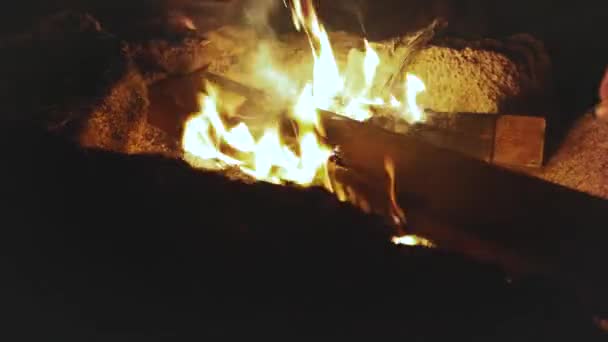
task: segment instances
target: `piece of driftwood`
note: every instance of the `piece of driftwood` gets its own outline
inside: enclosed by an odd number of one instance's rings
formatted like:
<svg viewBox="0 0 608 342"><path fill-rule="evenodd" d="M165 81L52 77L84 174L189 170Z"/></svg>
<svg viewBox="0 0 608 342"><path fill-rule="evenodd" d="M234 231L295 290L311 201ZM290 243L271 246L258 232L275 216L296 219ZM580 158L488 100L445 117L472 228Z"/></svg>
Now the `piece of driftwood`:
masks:
<svg viewBox="0 0 608 342"><path fill-rule="evenodd" d="M499 247L525 260L528 264L564 278L574 284L595 304L608 305L604 290L608 284L608 277L601 270L608 254L605 244L608 239L608 232L605 228L608 221L608 202L600 199L531 177L494 166L433 145L410 136L398 135L376 127L323 112L322 118L329 142L340 147L340 155L344 165L372 179L385 179L384 161L387 157L394 161L398 196L401 206L405 209L410 227L415 231L446 245L453 243L452 232L458 232Z"/></svg>
<svg viewBox="0 0 608 342"><path fill-rule="evenodd" d="M543 158L546 122L543 117L511 115L486 115L475 113L443 113L426 110L425 115L425 121L411 125L405 121L391 116L380 115L372 117L369 121L376 125L394 132L409 135L420 139L439 147L450 149L487 162L508 166L519 167L542 167Z"/></svg>

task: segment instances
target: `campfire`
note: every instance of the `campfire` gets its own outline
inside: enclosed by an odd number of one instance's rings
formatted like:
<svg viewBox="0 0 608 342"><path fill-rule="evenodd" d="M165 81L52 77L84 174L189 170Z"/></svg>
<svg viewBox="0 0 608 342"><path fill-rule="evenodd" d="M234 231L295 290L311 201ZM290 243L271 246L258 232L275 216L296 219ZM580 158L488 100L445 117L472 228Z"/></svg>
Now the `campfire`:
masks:
<svg viewBox="0 0 608 342"><path fill-rule="evenodd" d="M31 29L0 38L3 74L0 108L6 114L2 147L8 175L4 178L12 214L21 225L12 229L24 238L14 255L39 252L43 259L59 250L53 261L14 257L28 263L46 265L76 262L69 270L99 272L97 265L116 255L113 266L99 268L156 273L136 287L152 289L160 274L175 294L191 283L200 305L214 320L218 312L247 310L245 316L256 316L260 306L277 303L274 313L305 312L325 325L317 310L337 304L329 319L348 314L342 307L357 308L341 322L346 326L360 326L367 314L384 314L370 331L373 338L399 324L424 325L416 339L435 333L435 314L442 314L441 326L461 327L458 314L476 300L479 323L466 322L465 336L474 335L478 327L498 327L489 310L506 322L520 320L523 308L564 299L536 287L535 276L550 288L572 288L575 304L558 306L583 323L571 331L605 330L606 278L599 269L606 257L604 226L608 215L605 150L608 75L604 77L596 103L580 104L588 109L569 130L555 131L565 120L554 113L561 103L555 85L585 83L563 77L563 64L554 63L563 40L549 44L539 31L508 30L504 33L457 35L450 17L414 15L412 22L388 24L390 6L307 0L257 1L162 0L155 4L135 1L130 8L76 8L35 19ZM444 302L458 309L418 315ZM547 337L566 325L558 320L548 327ZM398 291L418 294L416 302ZM542 316L525 319L538 326ZM477 294L488 288L495 289L489 296ZM412 330L398 329L407 338Z"/></svg>
<svg viewBox="0 0 608 342"><path fill-rule="evenodd" d="M199 98L200 110L186 122L182 140L185 160L194 167L215 170L234 168L253 179L278 184L293 184L301 186L320 186L333 193L342 201L349 201L368 211L371 203L350 188L347 192L330 172L334 148L326 143L319 110L329 111L356 121L366 120L374 115L374 109L388 108L413 123L423 120L423 113L416 101L417 95L424 90L424 83L413 74L405 74L403 91L400 95L380 86L381 81L376 74L377 67L383 63L371 44L363 38L364 51L351 50L345 69L341 70L335 57L330 39L313 6L312 1L290 1L292 17L295 29L307 35L312 55L312 73L303 79L295 79L281 71L283 66L275 66L269 50L263 48L256 57L261 70L257 70L254 78L259 85L272 84L278 77L289 94L298 94L291 98L284 96L285 88L279 89L270 87L262 90L275 98L284 99L266 112L257 113L255 127L250 127L239 115L239 103L235 103L234 97L225 96L223 90L207 82ZM405 217L395 198L393 185L389 189L393 223L399 226L405 224ZM397 243L431 246L426 240L413 236L393 239ZM395 182L392 161L388 158L385 163L391 184Z"/></svg>
<svg viewBox="0 0 608 342"><path fill-rule="evenodd" d="M247 123L239 120L238 103L231 103L232 98L223 96L222 90L207 83L205 93L200 95L201 110L186 122L182 144L186 160L195 167L210 168L238 167L242 172L258 180L279 184L292 183L304 186L319 185L333 192L327 170L332 148L323 142L323 129L318 110L331 111L358 121L366 120L374 115L372 107L390 108L408 118L409 123L423 120L423 114L416 102L417 94L424 90L424 83L415 75L407 74L404 94L380 93L377 85L376 70L382 62L368 40L363 40L365 51L352 50L345 70L339 69L328 34L317 16L312 1L295 1L290 3L294 27L307 35L313 58L312 72L307 79L293 79L288 75L281 73L281 66L274 67L272 58L265 49L256 57L266 59L258 64L262 68L255 77L260 85L271 84L279 77L288 89L263 89L278 98L285 96L275 91L299 94L278 104L286 107L278 110L288 114L285 119L293 124L291 132L283 132L280 127L280 118L269 113L259 113L262 122L255 126L255 137ZM224 123L230 120L234 123L229 127Z"/></svg>
<svg viewBox="0 0 608 342"><path fill-rule="evenodd" d="M330 174L333 148L325 142L324 129L320 116L319 110L329 111L356 121L366 120L374 116L374 111L385 109L397 113L412 124L424 120L423 111L416 102L417 95L425 89L423 81L413 74L406 73L402 94L393 93L393 89L382 87L382 79L375 74L382 61L370 42L362 38L363 51L352 49L344 69L340 69L334 54L329 36L317 15L311 0L290 2L291 13L295 29L307 35L312 55L312 72L303 79L295 79L281 71L285 66L274 65L271 52L262 47L255 59L262 70L256 70L255 80L261 85L269 85L281 78L281 88L269 86L263 90L273 97L283 99L265 112L257 113L255 126L251 127L241 119L238 99L225 95L224 90L207 82L199 97L200 110L186 122L182 140L185 160L194 167L215 170L234 168L253 179L278 184L295 184L301 186L320 186L333 193L342 201L350 201L369 211L369 202L353 191L346 191ZM393 210L392 220L398 225L405 223L405 218L395 199L394 186L390 186L390 199ZM426 240L411 236L392 240L396 243L431 245ZM388 158L385 163L391 184L395 182L392 161ZM284 92L297 96L285 97Z"/></svg>

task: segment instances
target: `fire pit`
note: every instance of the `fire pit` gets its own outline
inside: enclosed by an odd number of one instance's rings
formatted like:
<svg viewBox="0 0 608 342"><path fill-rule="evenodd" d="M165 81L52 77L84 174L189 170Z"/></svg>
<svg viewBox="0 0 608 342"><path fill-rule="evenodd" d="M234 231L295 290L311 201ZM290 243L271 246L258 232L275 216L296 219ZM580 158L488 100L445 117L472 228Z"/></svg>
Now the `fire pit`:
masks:
<svg viewBox="0 0 608 342"><path fill-rule="evenodd" d="M8 83L3 84L0 108L6 113L3 130L6 198L11 202L6 222L14 222L5 241L14 241L5 264L23 271L9 286L52 310L62 310L64 303L79 303L82 313L57 322L57 327L81 320L100 323L107 338L122 337L126 325L138 336L174 334L181 330L188 336L240 336L233 326L251 336L288 335L315 338L327 336L440 340L454 336L486 340L498 330L500 338L557 337L600 338L608 301L603 291L608 280L599 270L606 255L604 222L608 221L608 204L603 187L575 181L580 176L562 150L554 156L551 109L554 99L552 52L534 34L511 34L495 39L457 38L445 18L430 20L387 38L368 30L371 7L300 1L188 1L146 5L146 12L136 17L140 4L134 4L132 28L101 5L86 8L91 14L66 10L39 20L29 32L0 39ZM355 17L355 30L329 29L333 12ZM54 294L65 294L66 301L48 304L42 287ZM588 139L573 133L564 141L589 147ZM287 27L277 29L274 16ZM206 20L212 12L220 22Z"/></svg>

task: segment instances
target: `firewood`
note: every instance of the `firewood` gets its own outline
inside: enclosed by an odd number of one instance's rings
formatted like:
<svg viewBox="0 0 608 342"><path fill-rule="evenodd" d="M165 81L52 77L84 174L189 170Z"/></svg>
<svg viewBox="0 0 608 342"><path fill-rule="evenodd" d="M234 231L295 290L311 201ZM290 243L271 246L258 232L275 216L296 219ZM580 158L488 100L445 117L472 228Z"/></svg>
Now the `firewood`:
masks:
<svg viewBox="0 0 608 342"><path fill-rule="evenodd" d="M372 116L369 121L374 124L394 132L410 135L440 147L460 152L472 157L488 162L507 166L522 167L542 167L543 159L546 122L544 118L540 117L512 115L485 115L477 113L442 113L431 111L425 111L425 121L411 125L393 115Z"/></svg>

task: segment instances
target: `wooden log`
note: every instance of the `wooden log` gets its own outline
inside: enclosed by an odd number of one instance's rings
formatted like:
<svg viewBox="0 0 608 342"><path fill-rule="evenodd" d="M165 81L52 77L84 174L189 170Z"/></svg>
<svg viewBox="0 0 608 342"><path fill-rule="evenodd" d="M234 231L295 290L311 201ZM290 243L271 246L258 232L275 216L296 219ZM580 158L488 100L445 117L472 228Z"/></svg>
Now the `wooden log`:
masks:
<svg viewBox="0 0 608 342"><path fill-rule="evenodd" d="M409 224L414 231L442 244L454 244L452 231L474 237L488 246L496 245L501 249L526 260L527 264L564 278L572 284L577 286L590 302L608 308L608 298L605 293L608 277L602 270L608 254L605 244L608 239L608 202L603 200L534 178L497 167L433 145L410 136L398 135L379 128L325 112L321 112L329 143L340 146L342 160L348 167L373 179L385 178L384 158L389 157L394 161L399 204L405 209ZM477 251L462 251L471 254Z"/></svg>
<svg viewBox="0 0 608 342"><path fill-rule="evenodd" d="M545 133L546 123L544 118L533 116L483 114L475 113L450 113L436 112L427 110L425 113L426 121L410 125L404 121L400 122L391 114L388 118L384 115L373 117L369 121L379 126L398 133L407 134L430 143L436 146L453 150L490 163L513 167L540 167L543 163Z"/></svg>
<svg viewBox="0 0 608 342"><path fill-rule="evenodd" d="M416 209L405 208L406 222L406 227L396 227L395 235L401 235L411 233L419 234L431 240L443 250L465 255L478 261L490 264L499 265L503 268L512 276L518 276L542 273L547 273L549 266L532 260L528 257L519 255L518 251L501 246L500 242L485 240L473 233L458 229L454 229L450 223L442 223ZM395 225L389 220L392 214L388 183L388 179L375 178L362 173L355 169L329 163L329 167L333 190L342 191L348 196L346 200L364 211L384 217L388 224Z"/></svg>

